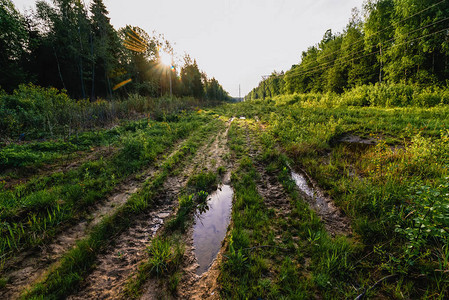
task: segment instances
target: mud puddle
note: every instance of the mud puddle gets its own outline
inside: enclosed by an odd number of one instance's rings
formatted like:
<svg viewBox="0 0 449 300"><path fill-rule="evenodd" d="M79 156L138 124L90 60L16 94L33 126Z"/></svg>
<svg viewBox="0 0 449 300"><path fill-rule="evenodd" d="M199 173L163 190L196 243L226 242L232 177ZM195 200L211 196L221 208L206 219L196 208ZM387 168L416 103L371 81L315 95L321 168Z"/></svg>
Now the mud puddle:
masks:
<svg viewBox="0 0 449 300"><path fill-rule="evenodd" d="M233 188L228 184L223 184L212 194L208 200L206 209L195 217L195 224L193 230L193 238L194 252L199 266L195 273L200 275L208 270L211 264L216 257L221 248L222 241L225 237L230 220L232 206Z"/></svg>
<svg viewBox="0 0 449 300"><path fill-rule="evenodd" d="M322 219L325 225L326 230L333 236L338 235L336 234L350 235L352 232L349 219L346 218L335 205L331 199L324 196L324 193L317 188L313 186L312 181L304 175L291 170L291 176L298 188L307 197L305 197L311 206Z"/></svg>

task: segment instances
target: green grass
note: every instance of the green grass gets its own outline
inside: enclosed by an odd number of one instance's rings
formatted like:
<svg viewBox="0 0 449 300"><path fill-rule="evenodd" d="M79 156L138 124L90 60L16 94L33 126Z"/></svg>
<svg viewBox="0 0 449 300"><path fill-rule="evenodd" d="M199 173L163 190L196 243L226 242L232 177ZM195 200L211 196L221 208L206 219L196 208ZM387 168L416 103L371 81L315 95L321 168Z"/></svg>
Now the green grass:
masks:
<svg viewBox="0 0 449 300"><path fill-rule="evenodd" d="M449 109L446 105L430 108L405 107L401 108L355 107L328 106L324 103L298 101L287 95L276 99L249 101L237 105L218 108L218 112L227 116L244 115L250 120L256 116L264 129L257 132L266 151L262 160L268 171L277 175L295 205L289 220L279 222L272 220L273 226L283 226L288 233L284 237L285 246L297 249L296 253L288 258L301 264L301 258L307 257L312 260L306 272L308 280L298 280L297 286L307 286L306 292L326 298L354 298L368 288L368 296L394 298L417 298L426 297L440 299L447 297L447 290L449 286L447 258L447 245L449 241L449 221L447 217L447 190L449 159L449 134L447 127ZM330 239L317 218L303 202L289 189L289 175L283 160L289 160L291 165L304 169L334 199L337 206L350 218L355 235L354 239ZM241 298L265 295L270 299L270 291L277 291L271 279L271 289L261 291L259 285L268 286L267 279L254 286L255 277L241 285L233 282L234 278L227 278L223 275L224 296ZM341 143L340 138L349 134L375 140L375 146ZM231 147L239 156L245 155L244 137L237 139L235 132L230 132ZM235 231L237 235L252 246L258 240L253 236L257 230L251 229ZM239 217L240 213L232 216L235 226L240 225L238 220L253 222L253 216ZM251 256L242 250L241 254L246 256L247 269L251 270ZM278 262L269 265L269 270L274 270L285 264ZM375 282L390 275L394 275L372 289ZM256 200L249 197L247 207ZM269 149L280 149L283 154L277 153ZM286 155L285 159L279 159L279 155ZM293 294L280 292L294 298Z"/></svg>
<svg viewBox="0 0 449 300"><path fill-rule="evenodd" d="M51 299L58 299L66 296L72 293L76 290L83 279L95 266L95 261L97 254L105 248L112 237L129 226L136 215L148 209L155 205L154 200L167 177L178 169L186 159L194 153L205 139L218 127L220 121L214 120L201 127L197 134L191 136L175 154L168 158L162 164L161 169L157 175L144 185L144 187L137 193L132 195L122 208L121 206L112 216L106 218L99 224L93 228L89 236L78 243L76 247L64 255L56 269L50 271L44 280L32 287L30 291L23 296L24 299L36 299L40 298Z"/></svg>
<svg viewBox="0 0 449 300"><path fill-rule="evenodd" d="M143 120L126 126L133 126L134 133L127 132L121 136L121 149L112 158L86 162L76 169L65 172L60 172L34 179L24 184L17 185L13 189L0 192L0 212L1 220L0 253L4 259L11 255L16 251L39 245L50 239L64 226L69 224L84 216L88 208L105 198L121 181L145 167L153 164L158 156L168 149L178 140L185 137L198 128L203 122L207 122L210 118L195 114L191 116L187 116L174 123L149 123ZM197 146L187 143L182 150L186 152ZM165 163L173 165L178 162L170 160Z"/></svg>

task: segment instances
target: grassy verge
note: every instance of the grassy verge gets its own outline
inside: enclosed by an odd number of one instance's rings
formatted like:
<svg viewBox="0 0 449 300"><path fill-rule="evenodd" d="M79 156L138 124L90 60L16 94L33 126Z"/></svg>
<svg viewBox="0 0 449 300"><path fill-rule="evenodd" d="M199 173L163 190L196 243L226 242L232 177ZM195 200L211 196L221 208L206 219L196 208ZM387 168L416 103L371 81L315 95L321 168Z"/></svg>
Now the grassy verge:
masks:
<svg viewBox="0 0 449 300"><path fill-rule="evenodd" d="M292 238L298 233L287 231L287 220L275 218L275 213L273 209L266 206L263 199L259 194L257 188L257 182L259 175L254 165L254 161L247 155L246 150L242 146L245 142L245 133L243 129L234 123L229 133L231 140L230 146L236 156L240 158L239 168L231 175L235 193L235 200L232 213L232 227L228 247L224 254L225 259L222 263L219 281L222 288L221 295L224 298L240 299L261 298L277 299L281 297L294 298L309 298L312 293L310 286L298 269L303 260L303 255L299 255L292 243ZM276 231L281 228L285 231L285 236L277 237Z"/></svg>
<svg viewBox="0 0 449 300"><path fill-rule="evenodd" d="M449 133L446 128L449 110L447 106L425 109L420 108L328 107L315 103L307 103L290 99L281 99L277 101L253 101L223 108L220 112L229 115L238 113L249 118L257 116L267 138L275 142L271 147L278 145L282 147L293 165L305 169L332 197L345 214L350 217L357 240L356 244L338 239L328 242L322 230L310 223L311 232L299 237L319 246L302 248L301 254L312 259L308 270L312 277L310 283L322 297L354 297L361 294L389 298L416 298L425 297L439 299L447 297L449 267L448 262L449 225L447 201L449 156ZM372 145L344 142L341 138L350 135L373 141ZM284 166L275 164L268 159L266 164L281 172ZM293 221L301 223L305 220L300 210Z"/></svg>
<svg viewBox="0 0 449 300"><path fill-rule="evenodd" d="M156 205L155 200L159 191L167 177L178 169L184 159L193 154L198 148L202 141L214 131L220 121L213 120L201 128L198 133L190 137L178 151L164 162L158 174L137 193L131 196L129 200L111 216L106 218L94 228L88 237L77 243L77 246L64 255L57 267L49 271L45 279L41 282L32 287L30 291L23 296L24 299L57 299L62 298L72 293L77 289L79 284L83 279L95 266L95 260L99 252L104 249L112 238L131 224L134 216Z"/></svg>

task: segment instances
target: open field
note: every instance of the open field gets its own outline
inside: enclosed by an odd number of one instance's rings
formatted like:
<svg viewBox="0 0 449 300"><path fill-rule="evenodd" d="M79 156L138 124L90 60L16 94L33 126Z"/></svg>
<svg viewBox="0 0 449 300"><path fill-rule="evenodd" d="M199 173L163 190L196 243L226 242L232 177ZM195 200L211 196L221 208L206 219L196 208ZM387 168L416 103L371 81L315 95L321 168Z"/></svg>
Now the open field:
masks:
<svg viewBox="0 0 449 300"><path fill-rule="evenodd" d="M10 164L2 171L3 187L0 195L2 223L1 242L1 296L8 299L22 299L151 298L303 298L445 298L449 287L448 198L449 133L445 123L448 119L448 107L422 108L329 107L298 101L286 99L244 102L183 114L173 122L159 122L146 119L124 123L111 129L85 133L78 138L79 144L60 141L12 144L1 149L2 156L20 163ZM224 184L232 187L232 206L230 222L224 240L218 242L218 253L212 251L210 265L202 266L207 272L198 275L199 263L194 245L195 224L201 220L201 215L215 209L207 204L208 195Z"/></svg>

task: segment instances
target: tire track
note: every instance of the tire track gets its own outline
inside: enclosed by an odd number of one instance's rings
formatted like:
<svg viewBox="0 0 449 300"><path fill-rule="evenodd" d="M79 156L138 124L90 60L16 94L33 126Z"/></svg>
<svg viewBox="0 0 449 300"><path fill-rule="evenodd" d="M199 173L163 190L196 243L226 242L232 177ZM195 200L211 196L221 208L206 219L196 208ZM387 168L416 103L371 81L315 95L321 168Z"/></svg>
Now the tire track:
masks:
<svg viewBox="0 0 449 300"><path fill-rule="evenodd" d="M177 198L187 183L191 170L189 167L184 167L183 171L176 175L168 177L163 184L163 193L159 195L153 210L144 213L136 218L131 226L117 237L108 249L97 258L97 267L85 279L79 291L75 294L68 297L68 299L86 299L90 298L101 299L115 299L120 298L126 286L127 281L137 269L142 260L148 256L146 250L150 242L157 232L159 228L163 226L165 219L173 215L176 209L177 202ZM194 154L193 163L203 154L204 145Z"/></svg>
<svg viewBox="0 0 449 300"><path fill-rule="evenodd" d="M40 279L53 264L57 263L62 256L75 245L77 241L87 236L90 229L100 222L104 217L109 215L126 203L130 196L139 190L148 179L152 178L157 169L159 161L139 174L139 176L133 175L117 186L112 194L105 200L89 209L88 216L79 220L79 222L65 229L47 244L40 246L38 251L34 249L20 253L19 255L8 261L5 267L6 272L3 272L2 277L8 279L8 283L0 292L0 298L9 299L14 299L19 298L20 294L28 287ZM183 142L184 140L177 143L169 157L174 154Z"/></svg>

